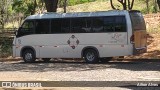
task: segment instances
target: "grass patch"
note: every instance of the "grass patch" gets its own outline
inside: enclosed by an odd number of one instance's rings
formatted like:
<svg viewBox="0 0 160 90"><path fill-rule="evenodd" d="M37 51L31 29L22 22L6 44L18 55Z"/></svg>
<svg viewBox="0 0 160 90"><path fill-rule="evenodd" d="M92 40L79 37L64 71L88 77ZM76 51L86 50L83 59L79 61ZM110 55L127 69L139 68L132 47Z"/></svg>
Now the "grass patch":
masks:
<svg viewBox="0 0 160 90"><path fill-rule="evenodd" d="M155 27L149 27L147 28L147 32L151 34L160 34L160 24Z"/></svg>

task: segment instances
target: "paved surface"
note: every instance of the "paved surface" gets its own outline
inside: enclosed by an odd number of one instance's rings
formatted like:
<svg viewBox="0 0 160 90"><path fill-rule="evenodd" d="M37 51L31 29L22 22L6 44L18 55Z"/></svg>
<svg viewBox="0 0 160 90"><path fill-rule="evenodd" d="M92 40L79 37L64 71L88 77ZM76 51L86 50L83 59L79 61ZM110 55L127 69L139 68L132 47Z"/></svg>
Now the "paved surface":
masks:
<svg viewBox="0 0 160 90"><path fill-rule="evenodd" d="M14 61L12 62L0 62L0 81L160 81L160 61L158 62L151 62L153 61L145 62L136 61L128 62L118 62L114 61L104 64L86 64L85 62L81 61L52 61L48 63L39 62L33 63L25 63L22 61ZM85 88L82 87L78 89L81 90L96 90L96 88ZM99 90L103 90L108 88L106 87L104 88L97 88ZM58 88L58 90L64 89L62 88ZM115 87L113 90L117 90ZM124 90L124 89L125 88L121 89ZM75 89L74 87L73 90ZM131 88L126 88L129 89Z"/></svg>

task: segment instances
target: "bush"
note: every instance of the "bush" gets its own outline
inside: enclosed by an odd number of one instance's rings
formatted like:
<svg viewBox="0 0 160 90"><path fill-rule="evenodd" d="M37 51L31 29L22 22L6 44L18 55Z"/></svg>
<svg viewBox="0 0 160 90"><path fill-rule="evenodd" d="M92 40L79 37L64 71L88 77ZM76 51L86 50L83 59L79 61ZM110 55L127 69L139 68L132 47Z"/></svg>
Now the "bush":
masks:
<svg viewBox="0 0 160 90"><path fill-rule="evenodd" d="M152 6L150 10L152 13L157 13L157 7L156 6Z"/></svg>
<svg viewBox="0 0 160 90"><path fill-rule="evenodd" d="M154 26L156 27L150 26L147 30L147 32L151 34L160 34L160 24L158 25Z"/></svg>
<svg viewBox="0 0 160 90"><path fill-rule="evenodd" d="M0 48L0 56L1 58L11 56L12 52L12 40L6 37L2 38L1 37L0 43L1 41Z"/></svg>
<svg viewBox="0 0 160 90"><path fill-rule="evenodd" d="M148 12L147 8L144 8L140 11L144 14L147 14Z"/></svg>

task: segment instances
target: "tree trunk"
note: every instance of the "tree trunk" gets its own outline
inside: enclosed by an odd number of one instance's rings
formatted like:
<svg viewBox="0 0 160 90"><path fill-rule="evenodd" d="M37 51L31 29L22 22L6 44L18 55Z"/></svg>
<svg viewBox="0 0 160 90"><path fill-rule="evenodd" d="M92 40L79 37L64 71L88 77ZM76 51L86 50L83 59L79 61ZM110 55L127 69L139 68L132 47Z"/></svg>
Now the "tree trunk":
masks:
<svg viewBox="0 0 160 90"><path fill-rule="evenodd" d="M147 12L148 14L149 12L149 0L146 0Z"/></svg>
<svg viewBox="0 0 160 90"><path fill-rule="evenodd" d="M157 0L154 0L154 9L156 14L158 11L157 6L157 2L158 4Z"/></svg>
<svg viewBox="0 0 160 90"><path fill-rule="evenodd" d="M118 0L118 2L120 2L122 4L123 8L123 10L127 10L127 5L126 0Z"/></svg>
<svg viewBox="0 0 160 90"><path fill-rule="evenodd" d="M66 13L67 1L68 0L64 0L64 13Z"/></svg>
<svg viewBox="0 0 160 90"><path fill-rule="evenodd" d="M127 2L128 1L124 0L123 4L121 5L123 5L123 9L126 10L127 10Z"/></svg>
<svg viewBox="0 0 160 90"><path fill-rule="evenodd" d="M160 0L157 0L157 3L160 10Z"/></svg>
<svg viewBox="0 0 160 90"><path fill-rule="evenodd" d="M110 2L112 9L116 9L113 4L113 2L114 1L110 0Z"/></svg>
<svg viewBox="0 0 160 90"><path fill-rule="evenodd" d="M134 0L132 0L130 3L130 0L128 0L128 9L131 10L132 10L134 4Z"/></svg>
<svg viewBox="0 0 160 90"><path fill-rule="evenodd" d="M57 10L57 8L58 0L44 0L46 6L47 12L56 12Z"/></svg>

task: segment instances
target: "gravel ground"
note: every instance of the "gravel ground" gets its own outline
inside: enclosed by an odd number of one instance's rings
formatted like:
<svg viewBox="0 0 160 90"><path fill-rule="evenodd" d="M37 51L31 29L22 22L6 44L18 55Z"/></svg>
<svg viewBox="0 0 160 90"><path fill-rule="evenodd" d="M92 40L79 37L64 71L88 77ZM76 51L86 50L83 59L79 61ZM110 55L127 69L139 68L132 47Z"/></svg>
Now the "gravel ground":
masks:
<svg viewBox="0 0 160 90"><path fill-rule="evenodd" d="M11 62L0 62L0 81L160 81L160 62L151 62L153 61L146 62L141 62L137 61L133 62L123 62L113 61L106 64L87 64L83 62L79 61L56 61L52 61L49 63L38 62L34 63L23 63L23 61L15 61ZM93 90L97 88L79 88L81 89L76 89L79 90ZM98 88L98 90L103 90L106 88ZM60 90L63 88L58 88L58 90ZM112 90L117 90L116 88Z"/></svg>

